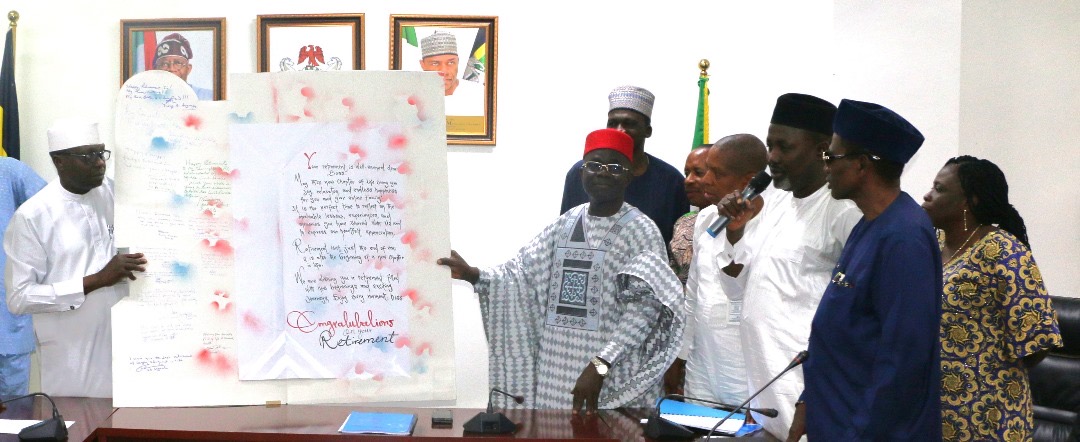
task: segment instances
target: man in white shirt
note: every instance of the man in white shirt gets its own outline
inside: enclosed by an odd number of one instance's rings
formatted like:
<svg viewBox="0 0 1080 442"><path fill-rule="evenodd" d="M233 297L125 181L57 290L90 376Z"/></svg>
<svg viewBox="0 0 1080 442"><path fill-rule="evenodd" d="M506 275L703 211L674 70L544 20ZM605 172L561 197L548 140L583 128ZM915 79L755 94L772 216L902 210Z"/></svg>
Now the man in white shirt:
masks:
<svg viewBox="0 0 1080 442"><path fill-rule="evenodd" d="M765 203L756 217L758 239L744 229L753 209L735 193L727 195L719 204L720 214L734 218L727 227L725 253L736 257L736 262L745 266L735 277L720 275L729 297L741 290L744 294L740 330L745 360L749 391L754 392L783 370L798 353L807 348L811 321L848 235L862 214L852 202L833 199L826 185L822 154L829 146L836 106L811 95L789 93L778 97L766 140L769 151L768 163L775 187L782 191L765 194ZM759 408L774 408L780 412L777 418L754 417L775 437L782 439L787 437L795 413L796 403L803 389L802 369L796 369L786 375L763 392L752 405ZM738 259L746 254L739 249L759 243L759 248L744 261Z"/></svg>
<svg viewBox="0 0 1080 442"><path fill-rule="evenodd" d="M717 206L710 205L701 210L694 225L693 254L686 287L687 324L680 358L686 361L685 391L687 396L731 404L741 403L748 395L744 359L742 355L739 326L741 320L742 292L727 293L720 282L721 272L736 274L741 265L732 263L736 258L724 254L724 238L712 238L705 229L719 218ZM705 193L715 203L720 197L744 189L753 177L766 167L767 151L761 140L750 134L738 134L722 138L708 150L706 161L707 171L703 180ZM751 220L745 228L748 232L756 229L757 220Z"/></svg>
<svg viewBox="0 0 1080 442"><path fill-rule="evenodd" d="M48 130L49 152L59 177L19 207L4 236L4 249L8 256L6 276L9 309L16 314L32 313L41 361L41 382L43 392L57 396L112 397L111 358L111 307L127 293L127 285L118 283L125 279L136 279L133 272L145 270L146 261L141 253L117 255L113 235L113 182L104 175L110 153L100 141L97 124L76 120L66 120L55 125Z"/></svg>

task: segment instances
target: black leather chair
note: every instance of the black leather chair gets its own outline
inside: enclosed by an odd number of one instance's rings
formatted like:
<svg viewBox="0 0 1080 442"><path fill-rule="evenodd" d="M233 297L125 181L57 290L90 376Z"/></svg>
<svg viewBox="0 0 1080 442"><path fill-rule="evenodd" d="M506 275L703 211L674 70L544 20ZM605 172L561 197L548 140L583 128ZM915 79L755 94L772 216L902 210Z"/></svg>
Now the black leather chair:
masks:
<svg viewBox="0 0 1080 442"><path fill-rule="evenodd" d="M1059 325L1063 341L1063 347L1051 351L1046 358L1029 372L1034 407L1035 423L1034 441L1039 442L1080 442L1080 298L1052 297L1053 306L1057 312Z"/></svg>

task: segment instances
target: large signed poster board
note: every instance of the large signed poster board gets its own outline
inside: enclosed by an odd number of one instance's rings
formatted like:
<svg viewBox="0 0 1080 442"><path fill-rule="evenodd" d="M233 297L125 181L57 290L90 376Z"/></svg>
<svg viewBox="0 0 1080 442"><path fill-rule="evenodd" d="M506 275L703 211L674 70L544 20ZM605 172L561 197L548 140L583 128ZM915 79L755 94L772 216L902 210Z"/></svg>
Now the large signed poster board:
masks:
<svg viewBox="0 0 1080 442"><path fill-rule="evenodd" d="M118 104L118 168L117 243L145 253L151 264L143 278L132 283L132 296L114 308L114 401L119 406L221 405L280 401L297 403L426 400L454 398L452 313L447 273L433 262L440 252L448 249L445 139L438 79L414 73L364 72L236 74L227 108L186 101L183 92L161 100L162 90L149 94L131 91L169 85L167 79L134 77L123 89ZM164 336L156 324L173 324Z"/></svg>

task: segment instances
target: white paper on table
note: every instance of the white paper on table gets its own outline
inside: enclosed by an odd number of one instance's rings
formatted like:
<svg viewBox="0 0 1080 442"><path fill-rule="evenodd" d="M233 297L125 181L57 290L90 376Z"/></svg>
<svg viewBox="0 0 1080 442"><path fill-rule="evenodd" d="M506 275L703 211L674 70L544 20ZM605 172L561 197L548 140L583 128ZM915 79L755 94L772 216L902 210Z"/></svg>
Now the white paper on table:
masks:
<svg viewBox="0 0 1080 442"><path fill-rule="evenodd" d="M707 431L713 428L723 418L701 416L697 416L673 414L661 414L662 418L677 424ZM716 431L717 434L734 435L742 428L745 423L743 419L736 419L732 418L724 422ZM642 419L643 424L647 423L648 419Z"/></svg>
<svg viewBox="0 0 1080 442"><path fill-rule="evenodd" d="M17 434L26 427L42 422L41 420L28 420L6 419L0 419L0 434ZM66 427L69 428L74 425L75 421L65 421Z"/></svg>

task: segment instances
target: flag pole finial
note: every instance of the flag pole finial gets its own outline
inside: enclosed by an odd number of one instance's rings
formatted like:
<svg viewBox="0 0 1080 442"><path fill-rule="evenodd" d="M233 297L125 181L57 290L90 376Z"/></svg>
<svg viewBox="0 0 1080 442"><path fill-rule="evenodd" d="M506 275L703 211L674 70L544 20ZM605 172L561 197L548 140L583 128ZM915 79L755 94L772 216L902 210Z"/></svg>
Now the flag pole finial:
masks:
<svg viewBox="0 0 1080 442"><path fill-rule="evenodd" d="M709 76L707 71L710 66L710 64L709 60L705 59L701 59L698 64L698 67L701 69L700 76L703 77Z"/></svg>
<svg viewBox="0 0 1080 442"><path fill-rule="evenodd" d="M16 27L20 16L18 12L14 10L10 10L8 14L9 23L10 27Z"/></svg>

